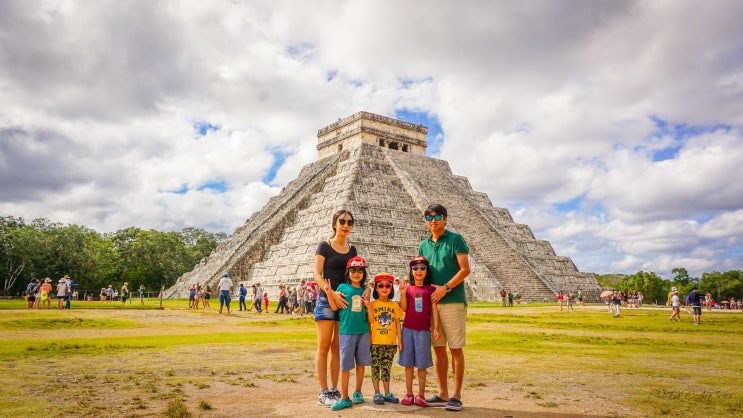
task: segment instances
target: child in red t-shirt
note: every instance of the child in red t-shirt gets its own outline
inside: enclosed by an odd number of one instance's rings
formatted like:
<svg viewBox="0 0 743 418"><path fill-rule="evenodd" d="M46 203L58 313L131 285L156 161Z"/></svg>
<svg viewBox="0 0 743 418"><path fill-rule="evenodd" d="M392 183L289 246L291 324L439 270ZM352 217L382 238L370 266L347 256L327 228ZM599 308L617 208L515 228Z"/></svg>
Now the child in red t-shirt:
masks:
<svg viewBox="0 0 743 418"><path fill-rule="evenodd" d="M399 289L401 293L400 306L405 315L402 327L402 346L398 359L398 364L405 367L406 395L401 402L402 405L411 405L426 406L425 393L426 369L433 366L431 350L431 336L434 340L439 338L438 326L439 320L437 305L431 301L431 295L435 290L428 260L421 256L415 256L410 261L410 284L406 286L404 281L400 284ZM414 370L417 366L419 388L417 396L413 396L413 388Z"/></svg>

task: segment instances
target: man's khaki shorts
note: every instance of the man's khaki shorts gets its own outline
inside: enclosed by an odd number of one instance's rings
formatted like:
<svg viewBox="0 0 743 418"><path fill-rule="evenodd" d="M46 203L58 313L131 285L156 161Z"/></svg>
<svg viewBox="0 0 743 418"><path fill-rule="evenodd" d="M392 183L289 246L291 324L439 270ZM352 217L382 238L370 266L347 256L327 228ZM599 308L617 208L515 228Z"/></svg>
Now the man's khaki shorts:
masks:
<svg viewBox="0 0 743 418"><path fill-rule="evenodd" d="M433 347L449 346L450 349L458 349L463 348L466 344L466 324L467 308L464 303L447 303L445 304L437 304L439 316L439 338L436 340L432 340Z"/></svg>

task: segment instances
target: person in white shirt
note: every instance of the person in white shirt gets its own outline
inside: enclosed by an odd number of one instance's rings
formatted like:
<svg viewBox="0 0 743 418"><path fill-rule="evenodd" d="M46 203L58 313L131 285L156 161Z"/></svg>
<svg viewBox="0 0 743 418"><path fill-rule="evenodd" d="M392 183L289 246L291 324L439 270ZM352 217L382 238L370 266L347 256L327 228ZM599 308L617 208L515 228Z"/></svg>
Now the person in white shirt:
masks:
<svg viewBox="0 0 743 418"><path fill-rule="evenodd" d="M231 294L234 289L234 285L227 272L223 272L223 276L218 285L217 290L219 294L220 305L219 314L221 314L223 310L224 305L226 305L227 313L230 314L230 310Z"/></svg>
<svg viewBox="0 0 743 418"><path fill-rule="evenodd" d="M262 309L261 304L263 296L263 290L260 283L256 283L255 288L255 294L254 305L258 314L262 313Z"/></svg>
<svg viewBox="0 0 743 418"><path fill-rule="evenodd" d="M672 300L671 304L672 308L672 314L669 320L672 321L676 320L681 322L680 313L680 305L679 292L675 286L672 290Z"/></svg>
<svg viewBox="0 0 743 418"><path fill-rule="evenodd" d="M294 315L298 313L303 317L305 310L305 303L304 298L306 290L306 282L303 278L295 289L295 293L297 301L294 311L291 313Z"/></svg>
<svg viewBox="0 0 743 418"><path fill-rule="evenodd" d="M65 299L68 294L66 279L62 278L58 280L57 291L58 309L64 309L64 305Z"/></svg>

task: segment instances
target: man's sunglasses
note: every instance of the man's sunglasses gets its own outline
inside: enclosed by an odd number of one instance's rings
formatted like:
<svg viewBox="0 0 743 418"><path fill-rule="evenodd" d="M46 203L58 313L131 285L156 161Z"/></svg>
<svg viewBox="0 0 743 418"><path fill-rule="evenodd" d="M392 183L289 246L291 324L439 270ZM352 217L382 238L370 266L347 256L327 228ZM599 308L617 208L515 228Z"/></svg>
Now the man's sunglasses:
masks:
<svg viewBox="0 0 743 418"><path fill-rule="evenodd" d="M443 215L439 214L433 215L428 214L430 215L425 215L425 219L429 222L434 220L439 221L440 221L443 219Z"/></svg>
<svg viewBox="0 0 743 418"><path fill-rule="evenodd" d="M347 223L349 227L354 225L354 220L352 219L347 220L343 218L339 219L338 218L338 222L341 226L345 226Z"/></svg>
<svg viewBox="0 0 743 418"><path fill-rule="evenodd" d="M427 267L428 266L422 265L416 265L411 267L411 269L414 271L418 271L418 270L422 271L426 271Z"/></svg>

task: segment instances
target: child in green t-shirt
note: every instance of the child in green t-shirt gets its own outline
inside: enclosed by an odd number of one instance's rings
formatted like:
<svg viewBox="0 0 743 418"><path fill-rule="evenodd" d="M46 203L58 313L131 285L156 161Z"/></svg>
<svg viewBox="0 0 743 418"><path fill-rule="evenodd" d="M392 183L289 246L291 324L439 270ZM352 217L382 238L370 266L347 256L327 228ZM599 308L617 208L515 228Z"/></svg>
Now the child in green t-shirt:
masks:
<svg viewBox="0 0 743 418"><path fill-rule="evenodd" d="M364 301L369 299L365 284L367 276L367 264L363 258L357 256L350 259L347 263L345 275L347 282L340 284L334 292L329 284L324 290L327 294L330 307L339 314L339 338L341 378L341 398L330 408L335 411L350 407L354 403L364 403L364 398L361 392L365 366L371 366L369 325ZM355 390L352 401L348 394L350 371L355 368L356 378ZM336 294L342 295L346 303L346 307L341 309L336 300Z"/></svg>

